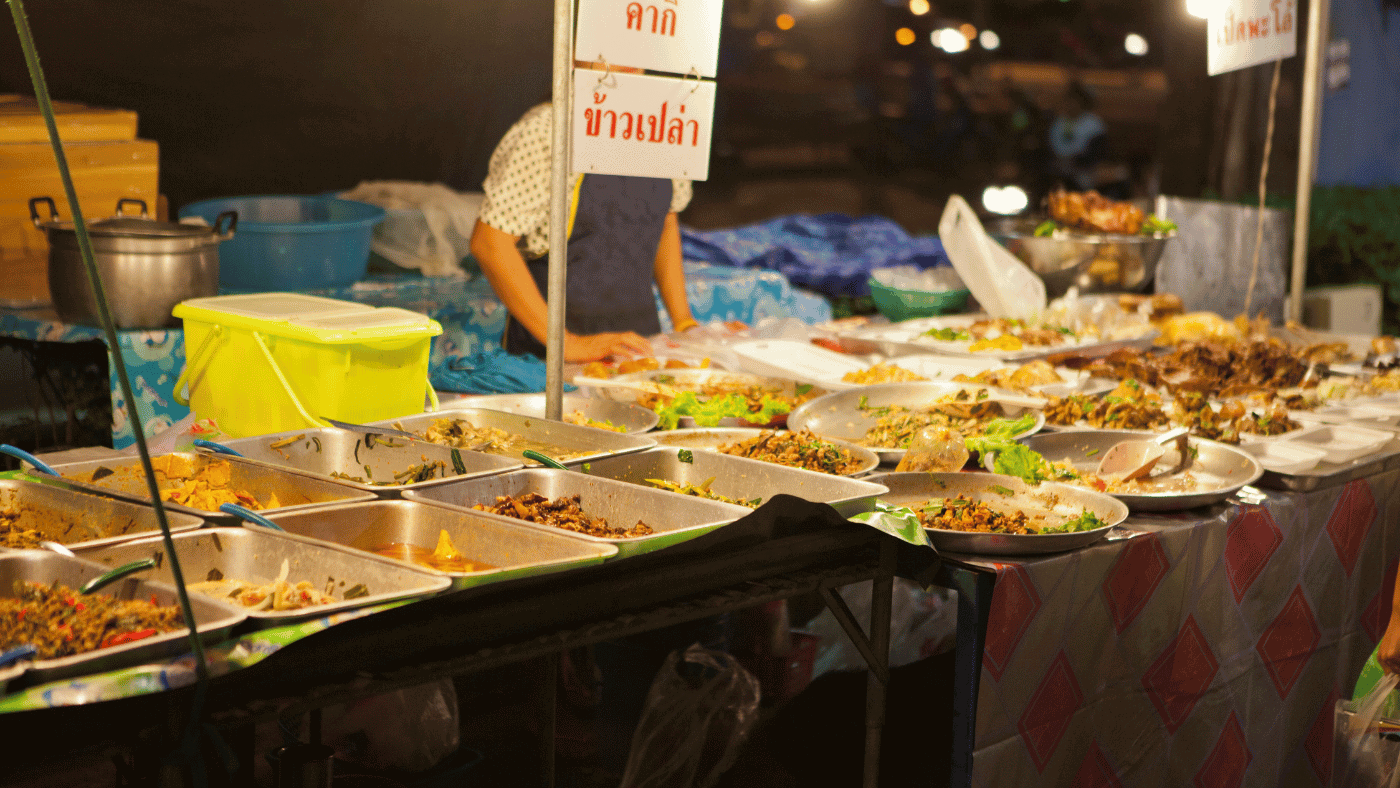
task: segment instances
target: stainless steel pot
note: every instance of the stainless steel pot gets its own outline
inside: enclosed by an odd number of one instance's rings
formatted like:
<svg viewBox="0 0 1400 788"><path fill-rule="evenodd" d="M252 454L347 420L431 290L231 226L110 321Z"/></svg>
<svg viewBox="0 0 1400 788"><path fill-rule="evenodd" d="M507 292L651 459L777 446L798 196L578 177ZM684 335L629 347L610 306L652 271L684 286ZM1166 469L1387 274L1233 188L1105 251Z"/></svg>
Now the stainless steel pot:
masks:
<svg viewBox="0 0 1400 788"><path fill-rule="evenodd" d="M88 223L88 233L116 328L123 329L159 328L179 323L170 312L182 300L217 295L219 279L218 244L233 237L238 217L235 211L220 213L213 227L150 220L144 200L119 199L114 217ZM32 222L47 235L49 245L48 280L55 309L64 322L100 325L98 307L81 258L74 222L59 220L53 199L38 196L29 201ZM124 214L123 205L139 205L140 217ZM48 204L48 220L41 218L39 206Z"/></svg>

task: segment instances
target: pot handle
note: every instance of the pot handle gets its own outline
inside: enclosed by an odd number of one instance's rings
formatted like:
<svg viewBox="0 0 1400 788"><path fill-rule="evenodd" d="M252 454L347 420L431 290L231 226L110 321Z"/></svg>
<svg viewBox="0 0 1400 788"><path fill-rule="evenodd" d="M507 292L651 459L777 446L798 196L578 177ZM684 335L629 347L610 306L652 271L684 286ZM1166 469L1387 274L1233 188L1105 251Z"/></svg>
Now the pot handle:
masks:
<svg viewBox="0 0 1400 788"><path fill-rule="evenodd" d="M118 199L116 206L115 216L120 217L125 216L122 208L124 204L130 203L140 206L140 218L144 219L149 218L147 206L145 201L137 198L132 198L124 197Z"/></svg>
<svg viewBox="0 0 1400 788"><path fill-rule="evenodd" d="M225 241L232 238L238 222L238 215L237 211L226 211L219 214L216 218L214 225L213 231L218 240ZM227 219L227 227L224 226Z"/></svg>
<svg viewBox="0 0 1400 788"><path fill-rule="evenodd" d="M38 211L38 205L47 204L50 216L48 221L54 222L58 221L58 215L56 210L56 206L52 198L46 196L44 197L34 197L29 200L31 219L36 228L43 229L43 222Z"/></svg>

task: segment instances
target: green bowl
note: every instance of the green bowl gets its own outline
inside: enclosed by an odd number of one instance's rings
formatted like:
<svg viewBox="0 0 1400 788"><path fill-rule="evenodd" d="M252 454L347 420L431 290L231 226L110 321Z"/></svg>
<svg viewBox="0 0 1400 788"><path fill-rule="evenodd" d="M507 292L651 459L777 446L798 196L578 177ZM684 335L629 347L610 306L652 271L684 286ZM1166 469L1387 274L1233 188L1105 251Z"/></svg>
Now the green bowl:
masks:
<svg viewBox="0 0 1400 788"><path fill-rule="evenodd" d="M964 310L970 293L967 288L947 291L916 291L893 288L871 277L868 282L872 298L878 311L894 322L915 318L935 316Z"/></svg>

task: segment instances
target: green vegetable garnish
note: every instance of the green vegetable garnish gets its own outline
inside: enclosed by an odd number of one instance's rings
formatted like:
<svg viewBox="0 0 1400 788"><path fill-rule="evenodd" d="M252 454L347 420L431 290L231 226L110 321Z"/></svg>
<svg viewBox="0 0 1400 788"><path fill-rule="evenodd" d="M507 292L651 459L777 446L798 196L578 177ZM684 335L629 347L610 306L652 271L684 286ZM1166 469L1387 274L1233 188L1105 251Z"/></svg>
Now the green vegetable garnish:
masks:
<svg viewBox="0 0 1400 788"><path fill-rule="evenodd" d="M1178 225L1172 221L1159 218L1154 215L1149 215L1144 221L1140 230L1140 234L1149 235L1172 232L1178 229Z"/></svg>
<svg viewBox="0 0 1400 788"><path fill-rule="evenodd" d="M1047 237L1052 235L1058 228L1057 223L1053 220L1046 220L1039 224L1034 231L1033 235L1036 237Z"/></svg>
<svg viewBox="0 0 1400 788"><path fill-rule="evenodd" d="M1099 449L1095 448L1086 452L1085 455L1087 457L1091 457L1099 453Z"/></svg>
<svg viewBox="0 0 1400 788"><path fill-rule="evenodd" d="M1010 497L1015 494L1012 489L1001 485L991 485L988 489L1005 497Z"/></svg>
<svg viewBox="0 0 1400 788"><path fill-rule="evenodd" d="M1092 512L1086 509L1079 515L1058 526L1041 529L1041 533L1071 533L1087 531L1105 527L1109 525Z"/></svg>
<svg viewBox="0 0 1400 788"><path fill-rule="evenodd" d="M923 336L928 336L938 340L949 341L963 341L971 339L970 335L967 331L950 328L933 328L923 333Z"/></svg>
<svg viewBox="0 0 1400 788"><path fill-rule="evenodd" d="M801 396L810 392L815 387L811 384L801 384L795 387L794 391L797 396Z"/></svg>
<svg viewBox="0 0 1400 788"><path fill-rule="evenodd" d="M718 395L702 402L694 391L682 391L670 404L657 408L660 429L675 429L681 416L690 416L698 427L715 427L723 418L741 418L751 423L766 424L772 421L775 416L790 412L792 406L785 401L764 396L759 413L752 413L744 396L736 393Z"/></svg>
<svg viewBox="0 0 1400 788"><path fill-rule="evenodd" d="M693 452L688 449L680 449L677 454L678 461L689 464L693 464Z"/></svg>

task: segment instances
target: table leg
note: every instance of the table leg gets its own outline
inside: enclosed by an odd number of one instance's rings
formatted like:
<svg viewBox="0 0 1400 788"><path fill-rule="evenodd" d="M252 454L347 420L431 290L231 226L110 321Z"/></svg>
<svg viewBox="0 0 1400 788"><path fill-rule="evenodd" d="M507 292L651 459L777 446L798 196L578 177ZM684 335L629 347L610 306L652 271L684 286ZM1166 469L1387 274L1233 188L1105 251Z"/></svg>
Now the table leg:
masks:
<svg viewBox="0 0 1400 788"><path fill-rule="evenodd" d="M887 698L893 584L894 548L886 542L882 547L881 574L873 580L870 625L870 640L876 663L867 674L866 715L865 722L866 732L863 781L863 788L876 788L879 784L881 745Z"/></svg>
<svg viewBox="0 0 1400 788"><path fill-rule="evenodd" d="M991 601L996 579L996 574L976 571L943 563L938 572L938 583L958 591L957 641L955 649L953 743L950 785L954 788L969 788L972 784L972 767L979 682Z"/></svg>
<svg viewBox="0 0 1400 788"><path fill-rule="evenodd" d="M557 690L559 679L560 656L557 651L540 658L541 678L539 683L540 727L540 765L539 782L545 788L552 788L555 781L555 745L557 702Z"/></svg>

